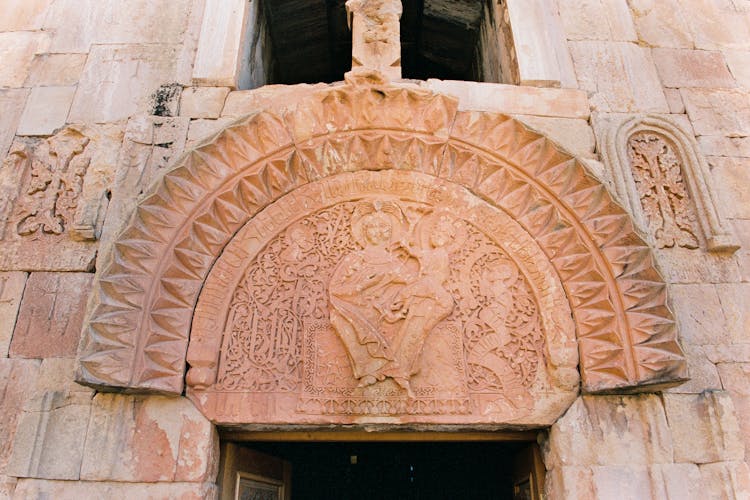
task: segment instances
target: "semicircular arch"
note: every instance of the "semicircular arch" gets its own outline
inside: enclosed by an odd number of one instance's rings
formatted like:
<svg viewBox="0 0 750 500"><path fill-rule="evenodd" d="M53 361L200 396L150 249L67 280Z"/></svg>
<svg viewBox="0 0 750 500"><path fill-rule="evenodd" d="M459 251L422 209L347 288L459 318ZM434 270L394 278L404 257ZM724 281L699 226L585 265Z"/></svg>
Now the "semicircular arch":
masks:
<svg viewBox="0 0 750 500"><path fill-rule="evenodd" d="M96 283L79 362L78 381L105 389L182 393L191 322L199 294L216 260L238 231L266 207L306 184L347 172L393 170L415 172L464 187L474 195L508 214L535 240L558 275L573 313L583 387L588 392L635 390L650 385L675 383L685 378L685 362L676 337L675 323L667 306L666 287L655 268L648 245L637 235L627 214L612 199L605 187L550 141L505 115L458 111L455 99L421 90L383 85L343 85L312 93L291 111L265 110L232 125L208 143L185 155L139 203L131 221L118 237Z"/></svg>

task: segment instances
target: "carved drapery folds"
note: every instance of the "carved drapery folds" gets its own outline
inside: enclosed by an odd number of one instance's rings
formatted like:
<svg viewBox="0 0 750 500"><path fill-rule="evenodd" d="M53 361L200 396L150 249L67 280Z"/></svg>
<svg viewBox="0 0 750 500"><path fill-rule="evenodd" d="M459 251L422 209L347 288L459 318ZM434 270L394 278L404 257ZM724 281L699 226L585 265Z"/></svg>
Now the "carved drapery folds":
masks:
<svg viewBox="0 0 750 500"><path fill-rule="evenodd" d="M278 421L280 407L288 422L348 422L363 416L394 416L414 422L540 423L559 413L576 392L579 365L584 391L637 390L644 386L675 383L685 378L685 368L663 282L654 267L649 247L637 236L627 215L579 164L542 137L505 115L458 111L455 99L410 88L350 84L314 92L289 112L269 110L251 116L188 155L142 199L128 228L121 234L99 279L84 337L78 380L97 387L181 393L187 353L189 394L215 421L241 423Z"/></svg>
<svg viewBox="0 0 750 500"><path fill-rule="evenodd" d="M634 117L611 125L603 153L607 164L612 172L618 194L633 214L640 226L648 229L648 234L657 248L672 248L679 247L689 249L703 248L710 251L735 251L739 245L728 224L721 216L715 201L707 166L693 138L681 131L679 127L661 116Z"/></svg>

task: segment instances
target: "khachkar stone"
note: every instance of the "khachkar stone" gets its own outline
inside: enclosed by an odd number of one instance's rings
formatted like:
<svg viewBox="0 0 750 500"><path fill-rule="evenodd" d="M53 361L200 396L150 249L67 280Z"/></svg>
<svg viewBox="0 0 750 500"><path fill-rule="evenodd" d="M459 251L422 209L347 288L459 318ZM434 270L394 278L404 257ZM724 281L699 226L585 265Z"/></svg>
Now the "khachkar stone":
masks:
<svg viewBox="0 0 750 500"><path fill-rule="evenodd" d="M401 0L347 0L346 6L349 24L353 34L352 47L352 69L355 73L358 69L373 70L379 72L387 78L393 80L401 78L401 63L400 20L403 10Z"/></svg>
<svg viewBox="0 0 750 500"><path fill-rule="evenodd" d="M699 248L696 225L697 221L693 205L683 177L681 163L673 148L664 137L652 132L640 131L629 138L628 149L633 176L643 209L649 224L650 231L654 236L658 248L671 248L676 246L691 249Z"/></svg>
<svg viewBox="0 0 750 500"><path fill-rule="evenodd" d="M117 127L88 128L69 126L48 139L18 138L0 168L0 270L14 270L86 271L92 267L97 247L96 243L106 210L108 189L112 179L121 137Z"/></svg>

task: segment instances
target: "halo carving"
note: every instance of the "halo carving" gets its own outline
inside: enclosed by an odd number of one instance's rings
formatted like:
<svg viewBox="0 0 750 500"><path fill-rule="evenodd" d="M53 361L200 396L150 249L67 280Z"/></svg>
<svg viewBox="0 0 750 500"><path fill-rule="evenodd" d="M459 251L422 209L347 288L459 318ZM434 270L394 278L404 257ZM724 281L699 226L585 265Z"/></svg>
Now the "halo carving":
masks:
<svg viewBox="0 0 750 500"><path fill-rule="evenodd" d="M229 127L209 143L185 155L141 201L127 228L119 235L107 265L100 271L85 329L78 374L79 382L105 389L182 393L188 345L191 366L201 369L189 378L193 388L209 387L218 364L220 346L202 334L189 339L191 328L201 330L201 313L193 313L205 283L202 297L211 290L207 277L218 275L217 259L246 227L264 227L276 237L294 231L293 216L305 202L302 189L361 171L374 171L373 184L401 175L461 189L508 218L532 240L551 266L564 291L562 309L572 311L572 325L563 330L576 336L584 391L632 391L656 384L672 384L685 379L685 361L677 341L674 321L666 303L666 286L654 267L648 245L636 234L628 217L599 182L587 175L581 165L547 140L506 116L480 112L459 112L452 98L419 90L382 85L346 85L312 93L291 112L266 110ZM546 333L548 368L575 366L577 360L568 347L563 333L556 345L552 325ZM555 383L569 388L570 377L560 375ZM387 201L403 206L401 198ZM242 279L240 270L231 279Z"/></svg>

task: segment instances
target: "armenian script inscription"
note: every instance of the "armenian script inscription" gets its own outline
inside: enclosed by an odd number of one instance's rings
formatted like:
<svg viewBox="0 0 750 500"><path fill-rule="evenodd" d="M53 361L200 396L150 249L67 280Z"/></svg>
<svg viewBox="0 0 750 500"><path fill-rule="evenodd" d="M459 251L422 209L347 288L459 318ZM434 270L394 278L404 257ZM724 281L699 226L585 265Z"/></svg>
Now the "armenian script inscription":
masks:
<svg viewBox="0 0 750 500"><path fill-rule="evenodd" d="M480 205L469 211L463 211L395 195L348 196L292 220L281 232L262 242L259 228L237 235L237 254L221 257L238 270L241 276L229 298L215 382L210 388L210 376L200 374L208 369L195 355L187 382L198 392L208 391L226 400L264 394L304 419L311 415L450 416L457 418L479 412L492 421L492 415L527 415L533 411L533 391L551 386L546 371L545 330L555 326L540 315L539 300L559 290L540 273L541 256L527 255L519 262L497 237L516 232L508 226L495 236L488 231L488 206ZM209 324L205 314L213 300L201 301L197 318L198 336ZM203 295L211 296L214 290L208 285ZM444 195L437 190L425 197ZM509 243L519 244L517 233Z"/></svg>

